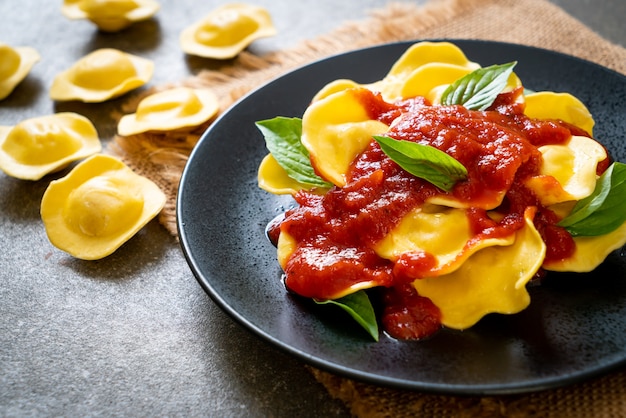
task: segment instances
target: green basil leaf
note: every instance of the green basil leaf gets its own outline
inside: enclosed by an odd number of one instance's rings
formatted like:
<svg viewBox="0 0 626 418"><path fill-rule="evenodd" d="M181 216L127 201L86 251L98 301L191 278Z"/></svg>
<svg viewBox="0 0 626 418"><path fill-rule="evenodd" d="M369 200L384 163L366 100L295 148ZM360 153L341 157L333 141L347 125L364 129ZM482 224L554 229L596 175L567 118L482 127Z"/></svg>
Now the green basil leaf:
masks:
<svg viewBox="0 0 626 418"><path fill-rule="evenodd" d="M495 65L478 69L456 81L447 87L442 96L441 101L442 105L461 105L471 110L484 110L491 106L497 97L502 91L507 84L508 79L517 62L512 62L507 64Z"/></svg>
<svg viewBox="0 0 626 418"><path fill-rule="evenodd" d="M345 311L372 336L375 341L379 341L379 333L375 313L372 305L367 294L364 290L361 290L356 292L335 300L327 300L319 301L314 299L315 303L322 305L323 304L330 304L338 306Z"/></svg>
<svg viewBox="0 0 626 418"><path fill-rule="evenodd" d="M305 184L319 187L330 188L332 185L317 175L312 167L308 150L301 144L302 126L302 120L298 118L276 117L274 118L255 122L255 124L264 136L267 148L277 162L287 173L290 177L299 182Z"/></svg>
<svg viewBox="0 0 626 418"><path fill-rule="evenodd" d="M374 136L384 153L406 171L415 176L429 182L445 191L450 191L456 182L467 178L467 169L458 161L444 152L430 146L403 140L397 140L392 138L381 136Z"/></svg>
<svg viewBox="0 0 626 418"><path fill-rule="evenodd" d="M594 191L590 196L577 202L570 214L557 224L563 227L573 236L596 236L606 234L616 229L626 221L626 164L614 162L598 180Z"/></svg>

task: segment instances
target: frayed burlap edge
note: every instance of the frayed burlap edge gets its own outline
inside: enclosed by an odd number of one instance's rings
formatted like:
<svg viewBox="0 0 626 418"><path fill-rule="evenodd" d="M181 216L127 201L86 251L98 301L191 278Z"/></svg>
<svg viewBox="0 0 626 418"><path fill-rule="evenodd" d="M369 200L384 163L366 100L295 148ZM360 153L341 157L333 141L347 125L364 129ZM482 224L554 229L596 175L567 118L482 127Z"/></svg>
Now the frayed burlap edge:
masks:
<svg viewBox="0 0 626 418"><path fill-rule="evenodd" d="M308 367L316 379L321 382L334 397L344 402L353 416L363 418L397 418L410 417L433 418L451 417L466 418L523 418L527 417L544 418L616 418L626 416L626 400L624 388L626 384L626 373L615 373L584 383L574 384L573 386L525 394L493 396L453 396L419 393L413 391L393 389L345 379L323 371Z"/></svg>

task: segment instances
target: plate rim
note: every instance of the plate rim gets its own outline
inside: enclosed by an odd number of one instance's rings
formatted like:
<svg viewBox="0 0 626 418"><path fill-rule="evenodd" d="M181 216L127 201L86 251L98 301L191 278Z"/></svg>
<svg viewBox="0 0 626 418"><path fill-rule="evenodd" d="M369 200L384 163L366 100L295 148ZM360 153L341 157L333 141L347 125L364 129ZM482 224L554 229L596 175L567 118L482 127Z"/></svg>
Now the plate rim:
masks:
<svg viewBox="0 0 626 418"><path fill-rule="evenodd" d="M589 380L626 365L626 349L621 358L598 367L583 370L563 376L558 376L528 380L523 383L471 384L467 385L426 382L383 376L348 368L317 357L290 345L255 325L252 321L239 313L222 297L205 277L201 267L191 254L191 250L185 230L185 220L179 216L182 210L185 184L189 175L188 166L202 145L220 122L241 105L259 92L286 77L296 73L349 54L366 52L370 50L404 45L408 46L421 41L464 43L484 45L512 46L538 52L542 54L546 53L577 61L602 71L606 71L622 79L626 86L626 75L592 61L558 51L522 44L482 39L426 38L420 39L390 42L337 53L311 61L305 64L285 71L267 80L238 99L215 120L203 134L191 152L181 175L175 204L176 216L176 224L181 250L196 280L213 301L236 322L261 340L302 361L307 364L325 371L359 381L391 388L413 390L442 395L464 395L475 396L524 394L567 386Z"/></svg>

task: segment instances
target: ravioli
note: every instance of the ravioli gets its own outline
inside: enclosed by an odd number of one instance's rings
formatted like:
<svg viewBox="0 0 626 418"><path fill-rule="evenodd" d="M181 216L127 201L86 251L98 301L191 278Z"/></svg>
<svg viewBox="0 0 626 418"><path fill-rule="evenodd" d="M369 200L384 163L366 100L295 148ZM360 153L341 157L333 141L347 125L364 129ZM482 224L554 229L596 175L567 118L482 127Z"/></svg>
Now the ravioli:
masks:
<svg viewBox="0 0 626 418"><path fill-rule="evenodd" d="M51 99L61 101L77 100L85 102L102 102L121 95L142 86L151 79L154 68L153 62L149 60L111 48L103 48L92 52L79 60L68 69L60 73L54 79L49 94Z"/></svg>
<svg viewBox="0 0 626 418"><path fill-rule="evenodd" d="M584 104L576 97L568 93L559 93L542 91L525 95L525 109L524 113L531 118L546 119L559 119L572 124L582 129L591 136L595 122L591 114Z"/></svg>
<svg viewBox="0 0 626 418"><path fill-rule="evenodd" d="M435 62L422 65L413 71L406 79L401 88L400 93L401 98L410 98L420 96L427 98L432 103L439 103L442 90L455 81L464 76L471 73L472 69L465 66L446 63Z"/></svg>
<svg viewBox="0 0 626 418"><path fill-rule="evenodd" d="M37 50L31 47L11 47L10 45L0 42L0 100L5 99L28 74L32 68L40 59L40 55Z"/></svg>
<svg viewBox="0 0 626 418"><path fill-rule="evenodd" d="M199 21L186 28L181 34L179 40L182 50L189 54L207 58L222 59L230 59L237 55L254 41L261 38L275 35L276 31L268 11L262 7L241 3L228 3L214 10Z"/></svg>
<svg viewBox="0 0 626 418"><path fill-rule="evenodd" d="M375 92L381 93L384 99L391 102L409 97L422 96L435 99L442 92L441 87L445 87L462 76L480 67L479 65L467 59L462 50L452 43L444 42L421 42L414 45L403 53L383 79L369 84L360 84L352 80L346 79L334 80L322 88L313 98L313 102L339 91L359 87L363 87Z"/></svg>
<svg viewBox="0 0 626 418"><path fill-rule="evenodd" d="M457 269L474 253L484 248L492 246L507 246L512 244L514 240L514 233L507 236L495 238L482 238L473 232L465 210L431 205L417 207L404 217L396 227L374 246L376 253L385 259L396 260L404 254L417 253L426 253L436 257L436 263L425 272L419 272L425 275L440 275L447 274Z"/></svg>
<svg viewBox="0 0 626 418"><path fill-rule="evenodd" d="M310 277L315 277L318 272L322 272L327 268L331 270L336 280L325 283L329 285L329 289L309 285L306 281L286 281L285 285L298 294L321 300L338 299L358 291L386 285L385 275L381 275L376 269L368 266L353 247L332 246L328 248L322 248L306 245L301 245L286 231L281 231L277 245L277 257L283 271L290 272L290 262L296 253L305 254L301 259L308 265ZM351 277L351 265L359 265L359 274L355 277ZM322 284L325 279L316 277L315 281Z"/></svg>
<svg viewBox="0 0 626 418"><path fill-rule="evenodd" d="M576 246L574 254L566 259L552 260L543 264L543 268L549 271L572 272L582 273L591 271L598 267L612 252L621 248L626 244L626 222L613 231L605 235L587 237L583 236L573 238Z"/></svg>
<svg viewBox="0 0 626 418"><path fill-rule="evenodd" d="M546 252L546 246L533 224L534 210L527 210L525 214L525 226L516 233L514 243L508 246L492 246L482 249L474 254L452 273L415 280L413 285L419 294L430 299L441 310L441 324L449 328L465 329L474 325L485 315L490 313L513 314L521 311L529 305L530 297L526 289L526 285L540 268Z"/></svg>
<svg viewBox="0 0 626 418"><path fill-rule="evenodd" d="M39 180L47 174L61 170L71 163L88 157L101 151L101 145L98 134L92 122L83 116L72 112L63 112L54 114L27 119L12 127L0 127L0 168L12 177L27 180Z"/></svg>
<svg viewBox="0 0 626 418"><path fill-rule="evenodd" d="M542 204L548 206L564 202L583 199L591 194L595 190L597 175L597 167L599 163L607 158L606 150L593 139L581 136L573 136L565 145L549 145L538 147L543 156L543 163L540 170L539 175L529 178L526 182L527 187L535 193Z"/></svg>
<svg viewBox="0 0 626 418"><path fill-rule="evenodd" d="M290 177L286 171L282 168L271 154L268 154L262 161L259 167L257 178L259 187L264 190L277 195L286 194L294 195L301 190L308 190L313 188L313 186L301 183Z"/></svg>
<svg viewBox="0 0 626 418"><path fill-rule="evenodd" d="M329 96L334 93L337 93L341 91L356 88L364 87L364 86L352 80L346 79L339 79L331 82L326 85L319 91L315 95L312 100L312 102L316 102Z"/></svg>
<svg viewBox="0 0 626 418"><path fill-rule="evenodd" d="M159 3L153 0L64 0L61 10L64 16L70 19L87 19L94 23L101 30L107 32L117 32L128 27L133 23L149 19L158 11L160 7Z"/></svg>
<svg viewBox="0 0 626 418"><path fill-rule="evenodd" d="M162 210L165 203L165 196L158 186L148 179L135 173L118 159L107 155L97 154L80 163L66 176L50 183L43 196L41 204L41 216L50 242L56 247L79 259L94 260L103 258L111 254L134 235Z"/></svg>
<svg viewBox="0 0 626 418"><path fill-rule="evenodd" d="M118 124L118 134L126 136L149 131L167 131L180 130L198 126L206 122L217 114L219 109L218 97L209 89L195 89L184 87L178 87L152 94L141 100L135 113L122 116Z"/></svg>
<svg viewBox="0 0 626 418"><path fill-rule="evenodd" d="M464 68L470 71L480 68L480 65L469 60L460 48L450 42L430 42L426 41L415 44L407 49L391 68L385 77L378 82L372 84L370 88L380 91L386 100L393 101L407 96L410 89L416 88L416 83L411 83L408 88L404 86L419 70L426 71L421 67L434 65L439 67L444 72L440 74L436 71L432 71L426 77L416 76L425 80L432 77L450 82L454 81L449 78L455 70L446 71L446 63L456 69ZM431 78L428 83L434 84Z"/></svg>
<svg viewBox="0 0 626 418"><path fill-rule="evenodd" d="M341 186L345 184L345 176L351 163L358 154L362 152L372 139L372 135L379 135L387 131L388 126L381 122L371 119L367 109L359 98L358 94L367 90L360 88L340 91L315 102L305 111L302 121L302 143L309 152L312 164L320 176L336 185Z"/></svg>

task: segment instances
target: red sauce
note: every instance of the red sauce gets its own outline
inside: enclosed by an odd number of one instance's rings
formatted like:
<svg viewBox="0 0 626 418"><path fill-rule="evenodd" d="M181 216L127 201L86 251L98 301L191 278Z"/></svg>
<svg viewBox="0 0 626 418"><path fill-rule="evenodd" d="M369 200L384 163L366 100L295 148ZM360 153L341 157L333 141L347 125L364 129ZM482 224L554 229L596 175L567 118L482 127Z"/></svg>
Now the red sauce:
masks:
<svg viewBox="0 0 626 418"><path fill-rule="evenodd" d="M431 106L423 97L395 104L385 103L380 96L364 89L355 92L372 118L389 124L395 121L387 136L433 146L451 155L468 169L468 178L456 184L452 191L447 193L403 170L386 156L374 140L353 162L342 188L335 187L323 196L302 191L295 196L298 206L287 213L280 227L281 232L288 232L298 244L285 269L286 287L302 296L323 299L335 298L349 287L371 284L388 289L384 298L383 326L391 336L403 339L424 338L440 328L438 309L427 299L417 295L410 283L432 269L436 260L429 253L406 254L394 263L380 257L371 249L372 245L388 234L407 213L430 197L447 194L460 200L472 202L472 209L468 209L468 218L476 238L506 236L524 225L523 211L529 206L538 208L534 221L548 248L547 259L563 259L573 254L574 246L571 236L556 224L559 220L553 212L542 206L534 195L521 184L524 179L538 172L542 158L537 146L565 143L573 133L580 134L579 130L561 122L534 120L523 115L523 106L515 102L516 93L502 94L488 111L472 111L459 106ZM499 210L503 217L498 223L487 216L488 204L503 197Z"/></svg>
<svg viewBox="0 0 626 418"><path fill-rule="evenodd" d="M440 327L440 311L429 299L418 295L414 288L408 284L390 288L385 293L383 300L384 304L384 308L382 316L382 324L387 333L399 339L407 340L410 339L419 339L434 334Z"/></svg>

